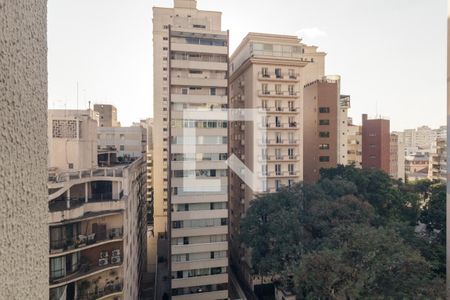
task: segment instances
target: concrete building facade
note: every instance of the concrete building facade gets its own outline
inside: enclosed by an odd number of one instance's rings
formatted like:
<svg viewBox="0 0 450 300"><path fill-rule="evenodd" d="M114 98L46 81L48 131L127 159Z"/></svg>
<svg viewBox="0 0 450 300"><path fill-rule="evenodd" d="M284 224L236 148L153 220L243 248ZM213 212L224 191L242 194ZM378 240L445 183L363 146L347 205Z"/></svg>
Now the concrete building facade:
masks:
<svg viewBox="0 0 450 300"><path fill-rule="evenodd" d="M303 102L303 88L305 84L324 77L324 53L317 51L317 47L307 46L294 36L253 33L248 33L230 59L230 107L234 109L251 109L258 112L253 121L234 121L230 123L230 152L237 156L257 177L263 191L274 192L281 188L303 180L303 125L304 121ZM233 268L238 278L256 292L263 279L251 275L251 259L249 251L238 240L240 222L256 193L239 178L234 172L230 172L230 252Z"/></svg>
<svg viewBox="0 0 450 300"><path fill-rule="evenodd" d="M134 126L130 127L99 127L97 139L99 149L110 149L117 152L117 158L121 161L130 161L141 157L145 158L147 150L147 129L142 126Z"/></svg>
<svg viewBox="0 0 450 300"><path fill-rule="evenodd" d="M154 228L158 241L158 254L165 258L169 286L161 286L161 291L170 295L172 299L228 299L228 168L225 162L228 156L228 125L226 120L201 119L219 113L228 106L228 32L221 30L221 13L196 9L196 0L175 0L173 8L154 7L153 14L154 62L154 127L153 136L158 143L154 144L153 158L154 186ZM203 112L198 116L187 119L182 116L184 111ZM157 274L162 274L164 265L158 264ZM189 128L196 131L193 135L183 133Z"/></svg>
<svg viewBox="0 0 450 300"><path fill-rule="evenodd" d="M381 170L388 174L390 173L390 120L378 118L376 119L368 119L367 115L363 113L362 120L362 168L371 168Z"/></svg>
<svg viewBox="0 0 450 300"><path fill-rule="evenodd" d="M0 0L0 130L0 156L1 160L0 175L0 239L1 258L0 262L1 276L0 274L1 299L48 299L48 237L46 220L47 211L43 201L47 196L46 182L47 174L47 141L46 137L47 109L47 1L43 0L32 1L24 0L11 1Z"/></svg>
<svg viewBox="0 0 450 300"><path fill-rule="evenodd" d="M99 127L120 127L121 125L117 117L117 110L115 106L108 104L94 104L94 111L98 112L99 116Z"/></svg>
<svg viewBox="0 0 450 300"><path fill-rule="evenodd" d="M49 112L49 153L55 156L70 157L71 166L59 159L49 159L48 196L48 251L46 255L50 272L48 280L50 299L139 299L141 277L146 265L146 214L145 199L146 169L144 157L139 159L130 164L120 164L113 162L104 167L98 167L96 142L89 139L97 136L97 116L92 110L80 111L53 111ZM73 152L78 149L78 155L71 157L63 154ZM82 124L74 127L73 120ZM89 150L83 151L83 146Z"/></svg>
<svg viewBox="0 0 450 300"><path fill-rule="evenodd" d="M396 179L400 179L405 180L405 154L403 141L402 137L396 134L392 133L390 136L390 176Z"/></svg>
<svg viewBox="0 0 450 300"><path fill-rule="evenodd" d="M430 180L440 180L446 182L447 178L447 138L438 138L436 142L436 153L431 154L430 157L428 176Z"/></svg>
<svg viewBox="0 0 450 300"><path fill-rule="evenodd" d="M357 168L362 168L362 126L353 124L351 118L349 118L347 128L347 162L349 165L353 164Z"/></svg>
<svg viewBox="0 0 450 300"><path fill-rule="evenodd" d="M322 79L306 84L304 90L304 123L303 132L304 136L303 147L303 153L304 169L303 176L305 182L316 182L320 176L320 169L335 167L339 164L345 165L348 163L347 126L348 119L347 112L350 106L350 96L340 96L340 76L327 76Z"/></svg>

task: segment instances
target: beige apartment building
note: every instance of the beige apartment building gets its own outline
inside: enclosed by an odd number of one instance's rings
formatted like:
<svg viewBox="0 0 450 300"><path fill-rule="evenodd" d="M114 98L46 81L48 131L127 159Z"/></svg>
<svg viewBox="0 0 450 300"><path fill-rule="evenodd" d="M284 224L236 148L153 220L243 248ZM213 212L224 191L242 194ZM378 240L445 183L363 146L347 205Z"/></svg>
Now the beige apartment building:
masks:
<svg viewBox="0 0 450 300"><path fill-rule="evenodd" d="M428 173L428 178L432 180L440 180L446 182L447 180L447 142L446 138L438 138L436 142L436 153L430 154L429 168Z"/></svg>
<svg viewBox="0 0 450 300"><path fill-rule="evenodd" d="M403 141L403 137L398 135L394 133L391 133L390 138L390 176L396 179L400 179L405 180L405 149Z"/></svg>
<svg viewBox="0 0 450 300"><path fill-rule="evenodd" d="M304 181L309 183L318 181L320 177L320 169L336 167L339 164L346 165L348 162L347 128L348 110L350 107L350 96L344 95L340 95L340 76L326 76L321 79L312 82L305 85L304 92L304 124L303 133L304 137L303 148L304 174Z"/></svg>
<svg viewBox="0 0 450 300"><path fill-rule="evenodd" d="M141 126L121 127L99 127L97 131L98 133L98 149L111 150L117 153L117 157L119 161L131 161L137 158L144 157L146 156L147 148L147 129L140 125Z"/></svg>
<svg viewBox="0 0 450 300"><path fill-rule="evenodd" d="M230 123L230 149L257 177L263 191L274 192L280 188L303 180L304 174L303 145L304 103L303 86L324 76L324 62L325 54L317 51L317 47L305 45L295 36L249 33L230 58L231 73L230 82L230 107L236 109L242 108L255 110L259 113L254 121L237 121ZM240 222L256 193L239 178L237 174L230 172L230 249L232 264L237 276L254 291L262 283L262 279L251 275L251 259L248 251L238 240Z"/></svg>
<svg viewBox="0 0 450 300"><path fill-rule="evenodd" d="M108 104L94 104L94 111L98 112L99 114L99 127L120 127L121 125L117 117L117 110L115 106Z"/></svg>
<svg viewBox="0 0 450 300"><path fill-rule="evenodd" d="M156 299L167 293L173 299L228 299L228 173L225 161L228 156L228 122L221 119L215 120L210 117L224 115L222 109L228 106L228 32L221 30L221 12L197 10L196 0L175 0L173 8L153 7L154 74L154 126L153 135L156 142L153 149L154 197L154 228L158 241L158 256L163 257L166 264L158 264L158 275L166 272L169 279L169 287L162 282ZM193 111L192 117L184 118L183 112ZM194 113L200 111L200 115Z"/></svg>
<svg viewBox="0 0 450 300"><path fill-rule="evenodd" d="M348 118L347 127L347 162L349 165L353 164L357 168L362 168L362 126L353 124L352 118Z"/></svg>
<svg viewBox="0 0 450 300"><path fill-rule="evenodd" d="M48 110L49 165L48 188L48 216L49 248L48 256L50 275L49 273L50 300L81 299L139 299L141 275L146 265L146 218L145 199L146 167L144 158L136 160L132 163L120 164L116 161L111 161L103 167L98 167L97 134L98 114L91 110L68 111L64 110Z"/></svg>

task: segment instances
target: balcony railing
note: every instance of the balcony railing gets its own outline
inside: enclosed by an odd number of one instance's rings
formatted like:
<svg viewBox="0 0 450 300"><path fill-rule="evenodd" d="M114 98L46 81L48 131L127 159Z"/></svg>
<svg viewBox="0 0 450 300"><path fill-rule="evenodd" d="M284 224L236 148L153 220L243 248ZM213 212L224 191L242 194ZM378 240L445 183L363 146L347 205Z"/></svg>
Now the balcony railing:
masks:
<svg viewBox="0 0 450 300"><path fill-rule="evenodd" d="M48 178L49 182L56 183L62 182L66 182L72 180L77 180L85 178L98 177L123 177L123 173L124 165L119 167L109 168L99 168L76 171L61 172L63 173L51 175Z"/></svg>
<svg viewBox="0 0 450 300"><path fill-rule="evenodd" d="M279 73L275 72L258 72L258 77L261 79L270 80L268 79L279 80L291 80L296 81L299 75L298 73L289 73L283 72Z"/></svg>
<svg viewBox="0 0 450 300"><path fill-rule="evenodd" d="M123 196L123 191L121 191L117 197L113 197L113 193L101 193L91 194L87 199L88 201L86 202L86 198L71 198L61 197L56 199L49 202L49 212L56 212L63 211L80 207L88 203L99 202L112 201L116 201L120 200Z"/></svg>
<svg viewBox="0 0 450 300"><path fill-rule="evenodd" d="M122 227L118 228L112 228L105 231L107 232L97 234L95 233L88 233L85 235L79 235L75 237L63 239L53 240L50 241L50 254L62 253L68 251L75 249L81 249L88 246L98 243L106 241L118 239L123 238L123 228Z"/></svg>
<svg viewBox="0 0 450 300"><path fill-rule="evenodd" d="M93 300L110 295L112 294L121 292L123 289L123 284L121 281L121 283L105 285L104 287L96 288L96 291L89 291L83 294L84 295L80 295L75 299L80 300Z"/></svg>
<svg viewBox="0 0 450 300"><path fill-rule="evenodd" d="M259 96L265 97L263 96L285 97L297 97L298 93L299 92L293 91L283 91L265 90L259 90L258 92Z"/></svg>
<svg viewBox="0 0 450 300"><path fill-rule="evenodd" d="M112 261L112 257L103 259L108 263L101 264L97 263L93 263L89 262L86 258L82 256L81 261L85 260L86 262L78 264L76 267L76 270L70 273L67 273L62 276L56 277L50 277L50 285L54 285L76 280L77 278L95 273L100 272L113 266L120 266L123 260L121 256L115 256L116 261Z"/></svg>

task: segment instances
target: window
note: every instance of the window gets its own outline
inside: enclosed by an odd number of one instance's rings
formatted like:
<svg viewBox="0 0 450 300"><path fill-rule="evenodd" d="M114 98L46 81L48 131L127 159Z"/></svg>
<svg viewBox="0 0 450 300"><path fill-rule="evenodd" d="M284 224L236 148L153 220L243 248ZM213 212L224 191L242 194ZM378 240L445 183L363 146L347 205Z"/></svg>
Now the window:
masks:
<svg viewBox="0 0 450 300"><path fill-rule="evenodd" d="M319 149L323 150L327 150L330 149L330 145L328 144L320 144L319 147Z"/></svg>
<svg viewBox="0 0 450 300"><path fill-rule="evenodd" d="M275 101L276 112L277 111L282 111L282 106L281 101L277 101L279 100Z"/></svg>
<svg viewBox="0 0 450 300"><path fill-rule="evenodd" d="M288 148L288 155L289 159L294 159L294 149L292 148Z"/></svg>
<svg viewBox="0 0 450 300"><path fill-rule="evenodd" d="M282 84L276 84L275 87L275 91L277 95L281 95L282 94L281 85Z"/></svg>
<svg viewBox="0 0 450 300"><path fill-rule="evenodd" d="M294 69L290 69L288 70L289 78L292 79L296 79L295 71Z"/></svg>
<svg viewBox="0 0 450 300"><path fill-rule="evenodd" d="M330 132L319 132L319 137L324 138L329 138L330 136Z"/></svg>
<svg viewBox="0 0 450 300"><path fill-rule="evenodd" d="M369 147L372 148L376 148L376 145L374 144L370 144Z"/></svg>
<svg viewBox="0 0 450 300"><path fill-rule="evenodd" d="M295 175L294 166L294 164L288 164L288 169L289 175Z"/></svg>
<svg viewBox="0 0 450 300"><path fill-rule="evenodd" d="M282 78L282 72L280 68L276 68L275 70L275 74L276 78Z"/></svg>
<svg viewBox="0 0 450 300"><path fill-rule="evenodd" d="M207 27L204 25L195 24L194 23L193 28L200 28L204 29Z"/></svg>
<svg viewBox="0 0 450 300"><path fill-rule="evenodd" d="M124 151L125 150L125 146L124 145L120 145L120 151Z"/></svg>
<svg viewBox="0 0 450 300"><path fill-rule="evenodd" d="M295 111L294 104L294 102L293 101L289 101L288 104L289 111Z"/></svg>
<svg viewBox="0 0 450 300"><path fill-rule="evenodd" d="M268 85L266 84L262 84L262 94L267 95L269 94L268 87Z"/></svg>
<svg viewBox="0 0 450 300"><path fill-rule="evenodd" d="M268 107L268 105L267 100L262 100L262 107L263 109L267 109Z"/></svg>
<svg viewBox="0 0 450 300"><path fill-rule="evenodd" d="M281 144L282 142L282 138L281 133L276 133L276 142L277 144Z"/></svg>
<svg viewBox="0 0 450 300"><path fill-rule="evenodd" d="M320 107L319 109L319 113L330 113L330 108L328 107Z"/></svg>
<svg viewBox="0 0 450 300"><path fill-rule="evenodd" d="M297 127L297 122L296 122L294 117L289 117L288 120L289 126L290 128L294 128Z"/></svg>
<svg viewBox="0 0 450 300"><path fill-rule="evenodd" d="M294 85L289 85L288 88L288 92L290 96L292 96L296 95L295 91L294 90Z"/></svg>
<svg viewBox="0 0 450 300"><path fill-rule="evenodd" d="M281 175L281 164L275 164L275 174L277 175Z"/></svg>
<svg viewBox="0 0 450 300"><path fill-rule="evenodd" d="M262 176L266 176L268 175L268 171L267 164L262 164L261 167Z"/></svg>
<svg viewBox="0 0 450 300"><path fill-rule="evenodd" d="M328 156L320 156L319 159L320 162L329 162L330 161L330 157Z"/></svg>
<svg viewBox="0 0 450 300"><path fill-rule="evenodd" d="M62 257L51 258L50 261L50 277L53 279L59 278L65 276L66 274L66 268L65 256L60 256Z"/></svg>
<svg viewBox="0 0 450 300"><path fill-rule="evenodd" d="M281 153L281 149L277 148L276 150L275 148L275 157L277 160L281 160L282 158Z"/></svg>
<svg viewBox="0 0 450 300"><path fill-rule="evenodd" d="M328 120L319 120L319 125L330 125L330 121Z"/></svg>
<svg viewBox="0 0 450 300"><path fill-rule="evenodd" d="M275 116L275 121L276 127L281 127L281 117L277 116Z"/></svg>
<svg viewBox="0 0 450 300"><path fill-rule="evenodd" d="M279 180L275 180L275 190L278 191L281 189L281 181Z"/></svg>
<svg viewBox="0 0 450 300"><path fill-rule="evenodd" d="M266 77L264 78L270 77L268 70L268 68L264 67L261 69L261 73L262 77Z"/></svg>

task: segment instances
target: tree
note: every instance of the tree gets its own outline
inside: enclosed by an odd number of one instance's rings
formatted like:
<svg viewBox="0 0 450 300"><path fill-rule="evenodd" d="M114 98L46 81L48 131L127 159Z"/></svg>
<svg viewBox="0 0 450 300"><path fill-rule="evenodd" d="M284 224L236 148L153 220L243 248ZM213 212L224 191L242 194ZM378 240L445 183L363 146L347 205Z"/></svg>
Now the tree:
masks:
<svg viewBox="0 0 450 300"><path fill-rule="evenodd" d="M241 222L241 240L251 249L253 274L276 277L285 288L295 286L299 297L305 299L350 299L373 298L400 299L415 295L419 298L439 299L444 288L445 260L445 188L424 182L420 188L391 178L382 172L374 170L362 170L349 166L340 166L333 169L321 170L322 178L316 185L298 184L275 193L261 195L255 199ZM417 235L415 228L420 220L427 225L427 235ZM421 205L425 189L430 199L422 211Z"/></svg>
<svg viewBox="0 0 450 300"><path fill-rule="evenodd" d="M405 299L414 295L418 298L425 299L444 299L445 295L443 282L435 282L430 265L421 255L418 251L405 244L401 238L392 229L376 228L364 225L338 226L332 235L325 239L319 249L304 256L295 274L294 283L298 298L303 299Z"/></svg>

